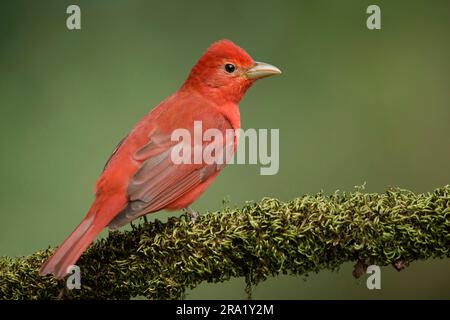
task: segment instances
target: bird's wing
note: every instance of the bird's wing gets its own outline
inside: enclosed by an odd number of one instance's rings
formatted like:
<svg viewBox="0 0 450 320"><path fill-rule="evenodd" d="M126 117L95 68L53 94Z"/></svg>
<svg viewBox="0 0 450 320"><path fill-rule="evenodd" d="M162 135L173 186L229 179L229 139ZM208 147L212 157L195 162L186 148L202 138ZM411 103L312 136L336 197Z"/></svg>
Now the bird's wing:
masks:
<svg viewBox="0 0 450 320"><path fill-rule="evenodd" d="M149 142L144 146L135 152L134 157L136 161L142 161L142 165L130 181L128 187L128 192L129 202L126 208L115 217L108 226L113 229L117 228L145 214L161 210L205 181L215 173L223 168L224 163L207 162L203 161L198 164L177 164L173 162L172 155L173 149L178 146L183 142L170 141L170 135L163 136L159 134L157 137L151 136ZM214 126L222 132L233 127L225 117L219 117ZM214 142L203 143L203 149L207 145ZM225 148L230 147L230 142ZM235 144L233 140L231 144Z"/></svg>

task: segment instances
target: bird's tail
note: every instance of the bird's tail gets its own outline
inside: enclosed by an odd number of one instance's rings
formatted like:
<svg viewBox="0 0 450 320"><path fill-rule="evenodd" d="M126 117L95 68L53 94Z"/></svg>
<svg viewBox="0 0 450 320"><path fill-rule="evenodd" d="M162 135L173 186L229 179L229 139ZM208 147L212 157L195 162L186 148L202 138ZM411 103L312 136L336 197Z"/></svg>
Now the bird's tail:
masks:
<svg viewBox="0 0 450 320"><path fill-rule="evenodd" d="M42 266L39 274L42 276L46 275L50 273L54 273L55 277L59 279L64 278L68 272L68 267L75 264L81 255L94 240L97 236L108 223L110 221L101 221L105 219L98 218L102 214L97 214L96 204L94 203L87 215L79 225L64 242L60 245L56 251Z"/></svg>

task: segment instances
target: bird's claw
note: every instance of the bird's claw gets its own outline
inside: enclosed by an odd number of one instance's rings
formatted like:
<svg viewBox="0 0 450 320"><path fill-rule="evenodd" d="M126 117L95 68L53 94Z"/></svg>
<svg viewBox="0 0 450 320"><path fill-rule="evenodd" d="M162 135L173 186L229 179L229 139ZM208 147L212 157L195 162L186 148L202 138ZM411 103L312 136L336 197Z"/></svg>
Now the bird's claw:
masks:
<svg viewBox="0 0 450 320"><path fill-rule="evenodd" d="M193 223L195 223L199 216L199 213L192 209L193 208L188 207L184 209L186 213L187 212L191 217L192 224Z"/></svg>

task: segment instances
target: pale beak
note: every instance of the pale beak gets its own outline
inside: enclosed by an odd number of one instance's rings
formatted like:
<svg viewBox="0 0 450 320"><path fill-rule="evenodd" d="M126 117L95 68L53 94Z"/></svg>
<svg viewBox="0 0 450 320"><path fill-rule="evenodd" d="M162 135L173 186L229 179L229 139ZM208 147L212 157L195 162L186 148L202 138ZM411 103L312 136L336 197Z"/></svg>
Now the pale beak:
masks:
<svg viewBox="0 0 450 320"><path fill-rule="evenodd" d="M274 66L266 63L260 62L255 62L255 64L252 68L248 69L245 73L246 77L249 79L258 79L275 75L283 73L281 71L281 70Z"/></svg>

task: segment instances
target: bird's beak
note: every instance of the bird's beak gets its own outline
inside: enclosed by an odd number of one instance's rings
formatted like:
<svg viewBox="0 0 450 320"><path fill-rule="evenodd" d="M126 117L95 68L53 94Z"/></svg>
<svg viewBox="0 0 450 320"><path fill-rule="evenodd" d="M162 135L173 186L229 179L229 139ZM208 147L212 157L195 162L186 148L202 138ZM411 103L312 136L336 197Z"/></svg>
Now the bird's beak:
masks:
<svg viewBox="0 0 450 320"><path fill-rule="evenodd" d="M258 79L271 76L273 75L282 74L281 70L274 66L266 63L260 62L255 62L255 65L249 69L247 71L245 74L248 79Z"/></svg>

